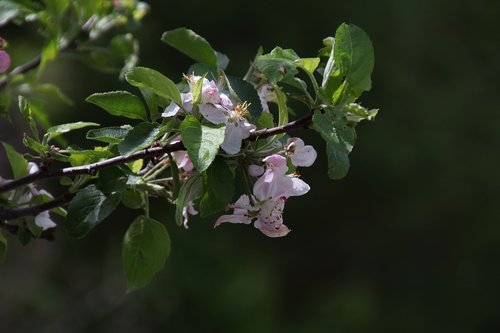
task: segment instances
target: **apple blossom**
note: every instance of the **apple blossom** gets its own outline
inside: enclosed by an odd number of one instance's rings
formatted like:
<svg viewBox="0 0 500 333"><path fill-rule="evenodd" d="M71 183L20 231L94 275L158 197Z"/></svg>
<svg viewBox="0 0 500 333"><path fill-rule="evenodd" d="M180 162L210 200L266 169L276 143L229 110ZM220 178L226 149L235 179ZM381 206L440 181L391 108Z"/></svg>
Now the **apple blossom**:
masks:
<svg viewBox="0 0 500 333"><path fill-rule="evenodd" d="M263 159L265 163L266 170L256 182L253 188L254 204L251 205L248 195L243 195L233 204L228 206L229 209L233 208L233 214L225 215L220 216L216 222L215 227L225 222L249 224L255 219L254 226L267 236L272 237L281 237L286 235L290 231L288 227L284 225L282 216L286 200L291 196L299 196L308 192L310 188L305 182L297 178L293 175L286 175L287 170L286 157L277 154L273 154ZM257 174L259 166L255 165L251 165L248 172Z"/></svg>
<svg viewBox="0 0 500 333"><path fill-rule="evenodd" d="M198 213L198 211L194 208L194 204L193 201L189 201L186 206L183 207L182 212L182 216L183 220L182 223L185 228L188 229L188 216L191 215L197 215Z"/></svg>
<svg viewBox="0 0 500 333"><path fill-rule="evenodd" d="M305 145L303 140L299 138L295 137L293 138L288 138L286 146L286 151L291 160L292 164L296 166L303 167L308 167L313 164L317 157L317 153L315 149L310 145Z"/></svg>

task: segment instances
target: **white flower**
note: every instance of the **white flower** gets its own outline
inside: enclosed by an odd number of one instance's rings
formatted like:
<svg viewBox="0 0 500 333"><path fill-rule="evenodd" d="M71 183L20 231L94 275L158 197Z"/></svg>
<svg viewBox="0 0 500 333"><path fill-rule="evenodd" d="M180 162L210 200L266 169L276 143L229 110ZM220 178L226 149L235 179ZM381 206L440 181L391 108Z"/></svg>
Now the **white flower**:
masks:
<svg viewBox="0 0 500 333"><path fill-rule="evenodd" d="M189 201L185 207L184 205L182 212L183 221L183 225L186 229L190 228L188 226L188 216L191 215L197 215L198 213L198 211L194 208L194 204L193 201Z"/></svg>
<svg viewBox="0 0 500 333"><path fill-rule="evenodd" d="M58 226L51 220L49 213L49 211L44 211L40 213L35 217L35 224L44 230Z"/></svg>
<svg viewBox="0 0 500 333"><path fill-rule="evenodd" d="M305 145L303 140L299 138L295 137L296 138L288 138L286 146L286 151L290 158L293 165L303 167L308 167L312 165L315 161L317 157L317 153L315 149L310 145Z"/></svg>
<svg viewBox="0 0 500 333"><path fill-rule="evenodd" d="M162 114L162 117L172 117L180 113L182 109L173 101L172 101L169 106L167 106ZM193 98L192 93L190 92L188 93L181 93L182 108L188 112L192 110L193 104L192 106Z"/></svg>
<svg viewBox="0 0 500 333"><path fill-rule="evenodd" d="M277 102L277 97L275 92L270 84L262 84L258 90L258 94L261 104L262 108L264 112L270 112L269 109L268 102Z"/></svg>

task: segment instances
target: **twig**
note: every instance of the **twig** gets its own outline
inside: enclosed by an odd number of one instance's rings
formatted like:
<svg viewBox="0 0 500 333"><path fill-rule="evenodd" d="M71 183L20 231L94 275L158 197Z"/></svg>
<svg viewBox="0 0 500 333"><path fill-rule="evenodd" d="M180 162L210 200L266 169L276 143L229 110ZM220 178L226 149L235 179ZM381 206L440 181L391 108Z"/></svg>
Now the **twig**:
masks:
<svg viewBox="0 0 500 333"><path fill-rule="evenodd" d="M182 143L182 141L162 147L157 147L141 150L128 156L118 156L102 161L86 165L53 170L40 169L39 171L19 179L10 181L1 186L0 187L0 193L11 190L11 189L43 179L55 178L57 177L84 174L95 175L99 170L116 165L122 164L143 158L160 155L179 150L185 149Z"/></svg>
<svg viewBox="0 0 500 333"><path fill-rule="evenodd" d="M257 131L252 132L250 136L246 141L255 141L259 139L264 138L271 136L288 132L296 129L303 128L307 128L311 124L312 120L312 112L310 114L291 122L284 125L271 128L262 129Z"/></svg>
<svg viewBox="0 0 500 333"><path fill-rule="evenodd" d="M67 193L66 194L51 201L40 204L27 207L17 208L8 208L0 206L0 221L7 220L15 219L19 217L26 216L35 216L42 212L58 207L62 206L70 202L74 195L75 194ZM12 227L8 225L0 223L1 227L8 229Z"/></svg>

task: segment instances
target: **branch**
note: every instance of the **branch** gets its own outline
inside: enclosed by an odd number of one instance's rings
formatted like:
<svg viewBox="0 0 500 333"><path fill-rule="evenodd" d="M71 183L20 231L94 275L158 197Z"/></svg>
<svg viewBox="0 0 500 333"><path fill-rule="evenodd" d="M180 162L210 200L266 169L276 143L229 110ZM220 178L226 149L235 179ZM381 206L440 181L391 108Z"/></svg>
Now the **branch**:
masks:
<svg viewBox="0 0 500 333"><path fill-rule="evenodd" d="M19 179L10 181L1 186L0 187L0 193L11 190L11 189L43 179L55 178L57 177L84 174L95 175L100 170L112 166L127 163L136 160L149 157L161 155L167 153L185 149L181 141L177 143L171 144L166 146L150 148L138 151L128 156L118 156L102 161L86 165L53 170L40 169L39 171Z"/></svg>
<svg viewBox="0 0 500 333"><path fill-rule="evenodd" d="M11 225L4 222L6 220L18 218L24 216L35 216L42 212L58 207L63 206L70 202L74 195L75 194L66 193L66 194L49 202L44 203L28 207L18 208L7 208L0 206L0 228L4 229L8 232L14 235L18 234L21 228L17 225ZM55 239L54 234L54 229L43 230L39 238L44 239L51 241Z"/></svg>
<svg viewBox="0 0 500 333"><path fill-rule="evenodd" d="M288 132L292 130L303 128L307 128L311 124L312 120L312 111L311 113L303 117L291 122L284 125L271 128L262 129L257 131L252 132L250 136L246 141L255 141L259 139L264 138L271 136Z"/></svg>
<svg viewBox="0 0 500 333"><path fill-rule="evenodd" d="M37 172L16 180L9 181L0 187L0 193L8 191L20 186L32 183L39 180L73 175L84 174L95 175L100 170L112 166L127 163L136 160L149 157L157 156L176 151L186 149L181 141L177 143L171 144L161 147L155 147L142 150L134 153L128 156L118 156L102 161L86 165L74 167L70 167L54 170L41 169ZM254 131L246 141L255 141L259 139L264 138L283 133L296 129L303 128L307 128L310 124L312 120L312 113L304 117L281 126Z"/></svg>
<svg viewBox="0 0 500 333"><path fill-rule="evenodd" d="M15 219L24 216L35 216L42 212L58 207L62 206L70 202L74 195L75 194L68 193L51 201L36 205L26 207L18 208L7 208L0 206L0 221L7 220ZM5 228L5 223L1 226Z"/></svg>

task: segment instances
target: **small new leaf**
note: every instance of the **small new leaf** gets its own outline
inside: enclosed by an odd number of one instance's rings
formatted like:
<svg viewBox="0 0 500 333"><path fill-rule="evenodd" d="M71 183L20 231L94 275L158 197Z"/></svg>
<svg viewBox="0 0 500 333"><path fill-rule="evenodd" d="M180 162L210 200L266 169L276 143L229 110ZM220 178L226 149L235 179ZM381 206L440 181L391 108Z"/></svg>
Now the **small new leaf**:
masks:
<svg viewBox="0 0 500 333"><path fill-rule="evenodd" d="M47 130L47 138L45 139L45 143L49 142L56 137L62 134L75 130L91 126L99 126L99 124L91 122L76 122L72 123L69 123L55 126L51 127Z"/></svg>
<svg viewBox="0 0 500 333"><path fill-rule="evenodd" d="M18 179L28 175L28 164L27 160L10 145L4 142L2 142L7 155L7 160L8 158L13 173L14 179Z"/></svg>
<svg viewBox="0 0 500 333"><path fill-rule="evenodd" d="M170 253L170 239L167 231L164 225L159 222L144 216L138 216L130 226L125 235L122 250L122 257L124 269L127 281L127 293L141 288L149 284L156 273L162 269Z"/></svg>

